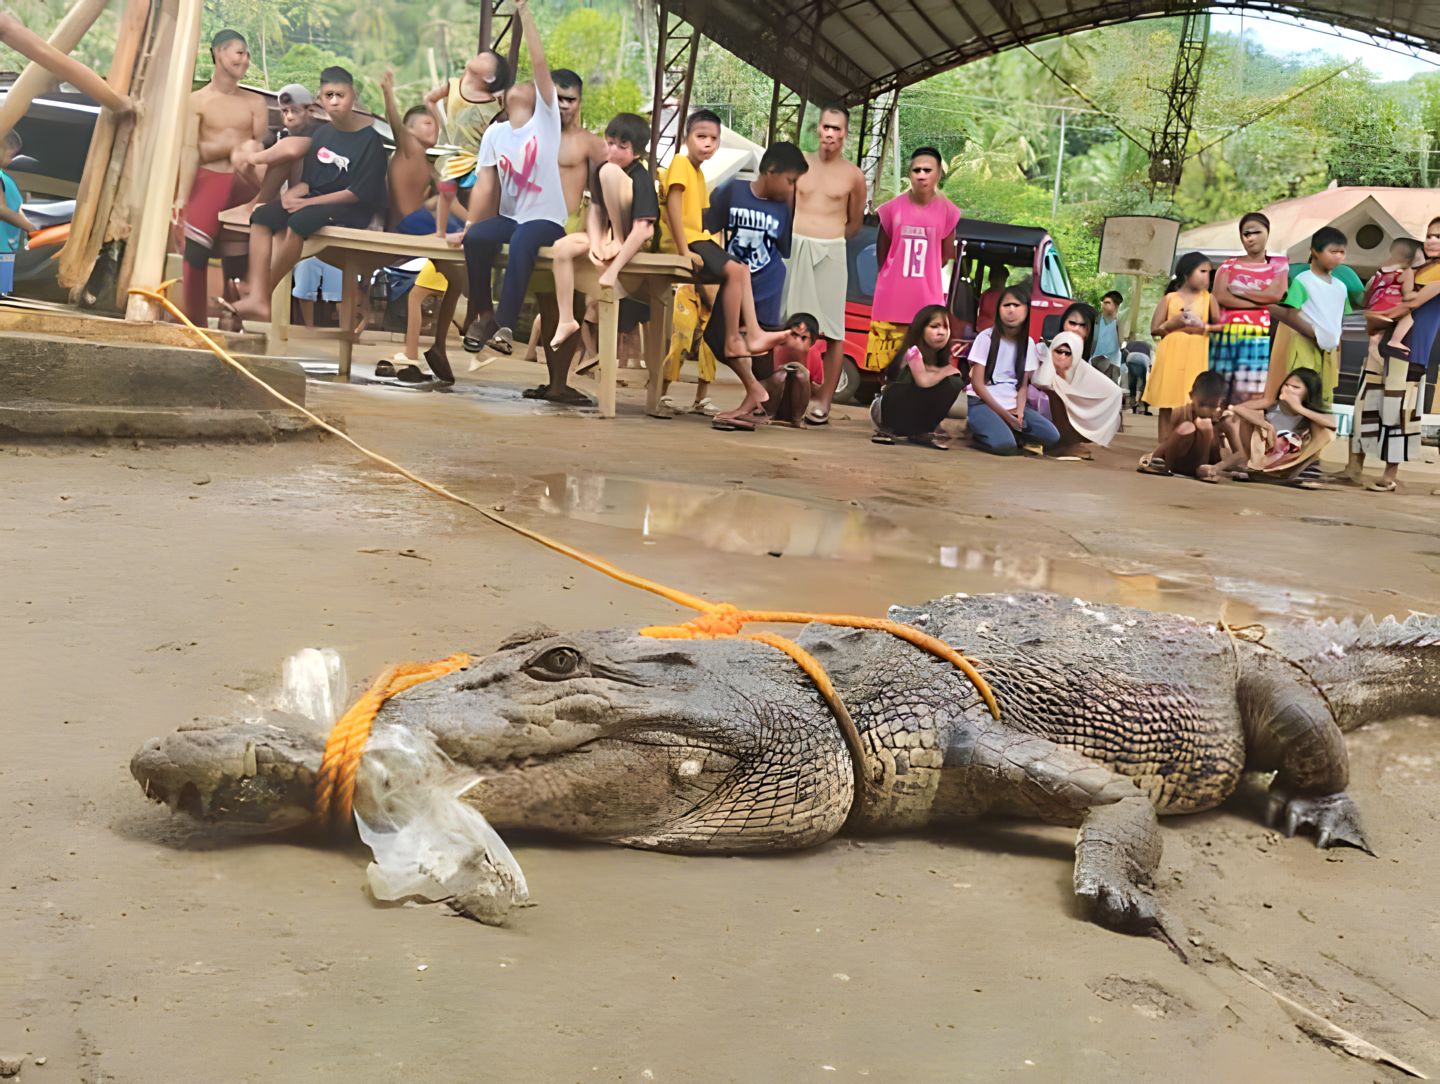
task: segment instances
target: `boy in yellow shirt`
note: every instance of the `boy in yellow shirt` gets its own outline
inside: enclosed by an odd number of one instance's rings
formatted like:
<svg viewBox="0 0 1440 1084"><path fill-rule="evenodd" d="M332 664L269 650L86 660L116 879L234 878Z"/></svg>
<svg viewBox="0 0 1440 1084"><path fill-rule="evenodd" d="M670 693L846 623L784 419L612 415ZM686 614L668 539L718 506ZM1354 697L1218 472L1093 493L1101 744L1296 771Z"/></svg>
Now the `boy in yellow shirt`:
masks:
<svg viewBox="0 0 1440 1084"><path fill-rule="evenodd" d="M736 372L745 388L745 400L733 414L747 414L767 401L768 394L751 371L750 357L764 353L762 339L765 330L758 321L748 266L728 254L703 227L703 215L709 204L708 190L700 166L713 156L719 144L721 123L718 116L710 110L697 110L688 117L686 125L686 155L675 155L667 171L663 207L678 255L691 261L698 283L721 288L720 309L725 320L724 355L721 359Z"/></svg>

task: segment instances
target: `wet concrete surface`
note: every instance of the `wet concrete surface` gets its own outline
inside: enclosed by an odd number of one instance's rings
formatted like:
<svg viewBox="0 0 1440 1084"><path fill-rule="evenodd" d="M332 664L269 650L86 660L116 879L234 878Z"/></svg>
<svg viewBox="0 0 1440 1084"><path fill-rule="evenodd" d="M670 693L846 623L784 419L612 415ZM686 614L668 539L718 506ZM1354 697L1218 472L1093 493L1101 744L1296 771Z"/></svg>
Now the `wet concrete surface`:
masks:
<svg viewBox="0 0 1440 1084"><path fill-rule="evenodd" d="M139 742L195 717L234 717L274 694L281 658L303 646L337 646L357 682L391 661L490 648L519 625L634 627L680 617L668 604L597 577L328 443L264 448L128 447L12 451L0 458L8 573L0 589L14 679L1 779L12 814L0 875L10 906L0 913L0 1053L47 1057L24 1075L62 1080L829 1080L1399 1079L1306 1037L1283 1007L1235 968L1431 1073L1440 1069L1435 840L1440 808L1435 722L1408 719L1351 736L1353 787L1380 858L1278 838L1242 799L1217 812L1167 821L1160 896L1190 937L1188 968L1155 943L1114 936L1082 921L1069 894L1071 831L1012 823L914 839L837 840L806 853L747 859L686 858L522 838L513 842L537 904L494 931L423 908L377 906L363 893L365 852L286 839L230 843L146 804L124 767ZM631 388L613 422L529 404L518 397L537 369L508 361L456 395L312 386L319 408L344 414L354 437L503 514L679 588L743 605L876 613L952 591L1037 589L1236 622L1440 609L1434 468L1405 473L1400 496L1209 485L1133 474L1144 435L1130 432L1092 463L1060 463L871 445L859 411L841 410L828 430L719 434L701 419L645 420Z"/></svg>

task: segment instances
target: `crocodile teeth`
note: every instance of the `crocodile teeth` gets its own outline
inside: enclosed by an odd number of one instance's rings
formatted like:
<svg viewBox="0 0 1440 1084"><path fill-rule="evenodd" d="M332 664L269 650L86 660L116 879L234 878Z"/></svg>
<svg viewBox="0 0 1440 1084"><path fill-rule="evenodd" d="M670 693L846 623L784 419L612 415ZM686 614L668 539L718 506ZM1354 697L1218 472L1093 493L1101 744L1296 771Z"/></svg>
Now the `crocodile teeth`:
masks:
<svg viewBox="0 0 1440 1084"><path fill-rule="evenodd" d="M257 757L255 743L247 743L242 763L242 772L245 777L254 777L257 773Z"/></svg>

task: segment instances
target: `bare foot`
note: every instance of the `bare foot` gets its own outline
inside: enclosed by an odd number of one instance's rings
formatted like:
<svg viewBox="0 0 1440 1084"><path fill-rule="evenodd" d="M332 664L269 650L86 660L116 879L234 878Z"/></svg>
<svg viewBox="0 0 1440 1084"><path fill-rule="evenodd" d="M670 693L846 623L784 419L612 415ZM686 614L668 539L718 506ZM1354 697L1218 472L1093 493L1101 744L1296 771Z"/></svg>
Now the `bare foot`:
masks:
<svg viewBox="0 0 1440 1084"><path fill-rule="evenodd" d="M250 319L260 322L268 322L271 318L269 299L264 297L254 297L248 296L233 303L217 298L217 302L225 311L243 319Z"/></svg>
<svg viewBox="0 0 1440 1084"><path fill-rule="evenodd" d="M612 268L607 269L598 276L597 281L598 286L603 289L615 289L618 279L618 273Z"/></svg>
<svg viewBox="0 0 1440 1084"><path fill-rule="evenodd" d="M581 329L578 322L572 319L558 323L556 331L550 342L550 348L559 348Z"/></svg>
<svg viewBox="0 0 1440 1084"><path fill-rule="evenodd" d="M740 405L730 411L719 413L715 417L724 420L733 420L739 418L748 419L769 400L769 393L761 386L754 394L747 395Z"/></svg>
<svg viewBox="0 0 1440 1084"><path fill-rule="evenodd" d="M752 356L752 352L748 348L743 338L738 334L726 337L724 346L726 358L743 358Z"/></svg>
<svg viewBox="0 0 1440 1084"><path fill-rule="evenodd" d="M745 342L746 348L745 352L751 356L763 355L769 352L769 349L762 339L754 338L746 338Z"/></svg>

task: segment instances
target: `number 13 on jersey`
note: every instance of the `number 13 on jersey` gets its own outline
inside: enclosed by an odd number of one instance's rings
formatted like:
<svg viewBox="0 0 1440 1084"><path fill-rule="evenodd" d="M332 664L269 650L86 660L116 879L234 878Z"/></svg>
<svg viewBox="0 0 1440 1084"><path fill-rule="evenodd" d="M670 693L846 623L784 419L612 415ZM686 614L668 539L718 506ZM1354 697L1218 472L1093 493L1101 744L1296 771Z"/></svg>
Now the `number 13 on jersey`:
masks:
<svg viewBox="0 0 1440 1084"><path fill-rule="evenodd" d="M928 252L929 240L924 237L904 237L902 241L902 262L901 273L903 278L926 278L926 257Z"/></svg>

